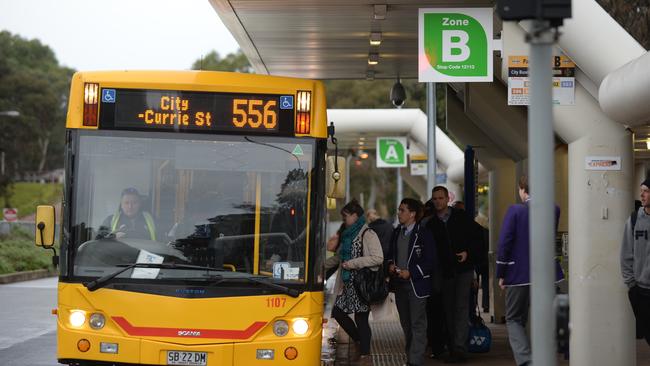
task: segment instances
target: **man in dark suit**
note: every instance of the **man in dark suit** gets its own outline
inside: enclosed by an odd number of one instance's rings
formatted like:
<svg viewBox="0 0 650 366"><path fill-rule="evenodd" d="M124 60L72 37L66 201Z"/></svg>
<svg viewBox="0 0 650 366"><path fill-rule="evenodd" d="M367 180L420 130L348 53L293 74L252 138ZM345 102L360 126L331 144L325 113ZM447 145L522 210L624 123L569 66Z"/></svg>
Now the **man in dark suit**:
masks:
<svg viewBox="0 0 650 366"><path fill-rule="evenodd" d="M449 192L445 186L435 186L432 192L432 200L435 212L426 225L432 232L436 243L438 263L441 267L442 285L442 299L448 336L447 347L449 354L446 361L453 363L461 363L466 361L469 314L470 291L474 278L474 260L477 248L481 239L474 227L473 221L464 211L449 207Z"/></svg>
<svg viewBox="0 0 650 366"><path fill-rule="evenodd" d="M391 278L391 287L395 293L395 300L406 342L407 365L423 365L427 342L427 320L426 307L431 288L431 281L430 274L435 261L435 248L432 234L428 229L421 227L418 223L422 213L422 203L416 199L406 198L401 201L398 211L398 219L400 224L394 231L386 259L389 274Z"/></svg>

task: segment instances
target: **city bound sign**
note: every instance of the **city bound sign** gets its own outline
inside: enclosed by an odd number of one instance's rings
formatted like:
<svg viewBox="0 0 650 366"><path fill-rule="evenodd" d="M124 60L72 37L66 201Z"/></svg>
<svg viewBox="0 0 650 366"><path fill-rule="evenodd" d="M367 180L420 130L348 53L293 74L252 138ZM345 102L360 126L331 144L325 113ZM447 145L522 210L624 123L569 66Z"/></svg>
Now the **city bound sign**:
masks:
<svg viewBox="0 0 650 366"><path fill-rule="evenodd" d="M377 168L402 167L407 167L407 142L405 137L382 137L377 139L377 143L376 147L377 153Z"/></svg>
<svg viewBox="0 0 650 366"><path fill-rule="evenodd" d="M427 8L419 10L419 32L418 36L419 48L418 66L420 82L489 82L493 81L492 62L492 51L493 21L492 8Z"/></svg>

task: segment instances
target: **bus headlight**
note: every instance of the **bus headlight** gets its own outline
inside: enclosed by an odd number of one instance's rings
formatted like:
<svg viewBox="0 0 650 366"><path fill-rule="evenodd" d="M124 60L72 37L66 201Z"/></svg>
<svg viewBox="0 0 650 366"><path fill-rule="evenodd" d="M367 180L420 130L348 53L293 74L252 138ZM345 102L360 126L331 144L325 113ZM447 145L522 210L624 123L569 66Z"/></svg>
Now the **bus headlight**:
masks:
<svg viewBox="0 0 650 366"><path fill-rule="evenodd" d="M90 316L89 321L89 323L90 327L96 330L102 329L104 327L105 323L105 317L100 313L94 313Z"/></svg>
<svg viewBox="0 0 650 366"><path fill-rule="evenodd" d="M306 334L309 328L309 326L308 322L304 319L295 319L292 325L293 332L298 335L302 335Z"/></svg>
<svg viewBox="0 0 650 366"><path fill-rule="evenodd" d="M69 321L71 326L78 328L82 326L85 322L86 318L85 312L80 310L72 310L70 314Z"/></svg>
<svg viewBox="0 0 650 366"><path fill-rule="evenodd" d="M289 331L289 327L287 322L283 320L277 320L273 325L273 331L276 336L282 337L286 335L287 335L288 331Z"/></svg>

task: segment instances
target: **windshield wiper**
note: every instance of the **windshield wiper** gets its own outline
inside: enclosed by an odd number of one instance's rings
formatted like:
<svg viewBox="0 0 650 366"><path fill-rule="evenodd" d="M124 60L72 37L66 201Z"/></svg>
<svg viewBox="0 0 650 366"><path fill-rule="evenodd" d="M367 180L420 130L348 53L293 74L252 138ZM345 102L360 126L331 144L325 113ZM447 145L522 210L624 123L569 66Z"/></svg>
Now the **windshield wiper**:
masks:
<svg viewBox="0 0 650 366"><path fill-rule="evenodd" d="M283 293L295 298L299 296L301 292L297 290L275 283L267 281L267 277L237 277L242 278L253 282L261 284L267 287L279 290Z"/></svg>
<svg viewBox="0 0 650 366"><path fill-rule="evenodd" d="M222 271L221 269L210 267L183 264L167 263L134 263L130 264L118 264L117 267L125 267L117 271L86 283L83 285L90 291L94 291L106 285L111 280L130 269L137 268L147 268L170 269L193 269L211 271ZM215 275L212 279L216 279Z"/></svg>

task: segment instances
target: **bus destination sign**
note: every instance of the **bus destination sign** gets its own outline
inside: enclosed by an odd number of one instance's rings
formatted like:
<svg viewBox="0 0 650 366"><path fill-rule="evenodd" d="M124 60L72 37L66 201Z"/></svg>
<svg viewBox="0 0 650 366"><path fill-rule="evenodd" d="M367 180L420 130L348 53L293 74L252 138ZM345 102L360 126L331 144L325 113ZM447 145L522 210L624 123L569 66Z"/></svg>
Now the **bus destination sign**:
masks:
<svg viewBox="0 0 650 366"><path fill-rule="evenodd" d="M199 132L220 132L278 134L290 134L293 129L293 109L287 110L279 108L280 95L174 91L117 89L112 93L113 97L109 100L102 100L100 116L100 128L115 129L133 129Z"/></svg>

